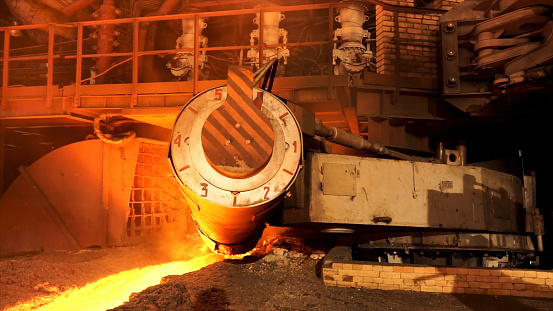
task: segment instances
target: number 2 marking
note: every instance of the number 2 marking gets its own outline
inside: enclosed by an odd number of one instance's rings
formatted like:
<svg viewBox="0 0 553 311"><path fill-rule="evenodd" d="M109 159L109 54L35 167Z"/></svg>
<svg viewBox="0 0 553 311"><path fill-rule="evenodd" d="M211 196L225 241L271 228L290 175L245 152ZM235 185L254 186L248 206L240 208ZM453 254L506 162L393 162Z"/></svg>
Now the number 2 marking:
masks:
<svg viewBox="0 0 553 311"><path fill-rule="evenodd" d="M269 200L269 196L268 196L270 189L270 187L264 187L265 192L264 199L265 200Z"/></svg>

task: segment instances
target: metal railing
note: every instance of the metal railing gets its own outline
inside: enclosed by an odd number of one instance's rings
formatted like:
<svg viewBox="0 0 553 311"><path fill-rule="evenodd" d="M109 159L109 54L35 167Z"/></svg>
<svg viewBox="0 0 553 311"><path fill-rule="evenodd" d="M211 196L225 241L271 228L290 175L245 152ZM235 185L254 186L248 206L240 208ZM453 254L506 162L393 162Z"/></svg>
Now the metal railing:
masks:
<svg viewBox="0 0 553 311"><path fill-rule="evenodd" d="M72 60L76 61L73 101L73 107L80 107L81 88L86 79L82 80L83 68L83 60L104 57L129 57L122 62L132 61L132 77L130 85L130 107L136 107L137 99L141 85L139 81L139 58L144 56L174 54L178 52L190 52L194 54L193 79L190 83L190 94L195 96L200 90L198 75L198 54L203 52L231 50L258 49L259 55L263 55L263 49L279 47L283 44L263 45L263 13L279 11L283 12L317 10L328 10L328 40L308 42L287 42L286 47L296 47L306 45L327 45L331 51L333 44L342 42L333 38L334 24L334 10L346 4L342 3L326 3L318 4L260 8L212 12L204 12L156 16L125 18L106 20L87 21L64 24L41 24L17 26L0 27L0 32L3 32L2 79L2 89L1 110L8 109L9 70L10 62L23 61L44 61L47 65L47 72L46 91L44 95L47 106L51 106L56 90L54 83L54 62L59 59ZM169 21L193 18L196 26L201 18L244 15L247 14L259 14L259 36L256 45L200 47L198 27L194 27L194 47L186 49L140 50L139 41L140 28L146 23ZM99 53L83 53L84 27L97 27L103 25L119 25L121 24L132 24L132 51L128 52ZM22 30L47 29L48 36L47 55L10 56L10 31ZM76 28L76 53L72 55L61 55L55 53L55 30L60 27ZM398 29L398 12L428 13L443 13L444 11L430 9L398 6L392 5L376 0L368 0L368 2L394 12L396 55L396 59L399 59L399 44L403 41L399 38ZM329 93L331 88L332 64L332 57L330 57L328 74L329 78ZM399 66L396 66L396 76L399 76ZM261 66L264 58L260 56L259 65Z"/></svg>

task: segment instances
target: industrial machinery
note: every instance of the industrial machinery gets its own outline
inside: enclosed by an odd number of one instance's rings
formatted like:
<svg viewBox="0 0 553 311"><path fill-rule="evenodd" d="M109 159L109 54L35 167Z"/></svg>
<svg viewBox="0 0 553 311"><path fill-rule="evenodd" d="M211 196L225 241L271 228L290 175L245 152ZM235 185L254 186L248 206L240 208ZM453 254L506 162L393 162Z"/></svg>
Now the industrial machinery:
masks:
<svg viewBox="0 0 553 311"><path fill-rule="evenodd" d="M551 177L544 173L545 155L541 135L546 133L553 100L552 5L550 1L463 1L450 8L450 1L397 1L393 0L299 1L290 2L137 0L51 2L35 0L5 1L11 14L2 15L3 47L2 62L2 198L0 202L0 254L130 244L182 218L189 220L188 230L197 229L212 250L230 255L251 251L266 225L308 228L345 240L355 247L356 256L391 262L495 267L551 264L551 200L540 187ZM21 158L20 154L33 154L32 159ZM29 14L33 6L42 14Z"/></svg>
<svg viewBox="0 0 553 311"><path fill-rule="evenodd" d="M257 81L246 68L232 67L229 72L229 84L204 91L189 101L178 116L172 134L169 156L173 169L187 198L199 231L206 242L215 251L230 254L242 253L252 248L276 206L282 203L279 225L307 225L316 227L324 232L349 233L359 232L360 242L367 225L389 234L385 240L371 238L369 244L359 243L362 249L379 250L389 262L411 262L410 251L450 252L448 264L465 265L475 257L474 252L485 251L486 255L479 258L481 264L488 266L505 266L531 259L535 250L543 250L543 219L531 204L533 179L527 178L525 188L520 178L488 168L465 165L466 150L440 150L437 157L420 157L396 151L335 127L327 127L311 113L292 103L277 97L263 89L253 88ZM302 136L314 147L326 141L396 160L332 154L319 150L304 148ZM392 234L389 229L403 231L417 228L422 232ZM276 70L276 60L265 65ZM535 233L537 239L533 242L527 231Z"/></svg>

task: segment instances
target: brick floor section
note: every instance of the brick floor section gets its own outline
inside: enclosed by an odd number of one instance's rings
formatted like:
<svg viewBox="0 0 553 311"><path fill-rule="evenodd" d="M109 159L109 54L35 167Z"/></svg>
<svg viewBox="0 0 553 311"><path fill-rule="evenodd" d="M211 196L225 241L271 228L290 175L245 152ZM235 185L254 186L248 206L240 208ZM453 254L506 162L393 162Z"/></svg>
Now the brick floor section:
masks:
<svg viewBox="0 0 553 311"><path fill-rule="evenodd" d="M553 298L553 271L518 269L488 268L442 267L415 265L404 265L357 261L351 260L351 249L338 247L334 249L325 257L322 270L322 276L324 284L330 286L350 287L387 290L403 290L427 292L516 296L547 298Z"/></svg>

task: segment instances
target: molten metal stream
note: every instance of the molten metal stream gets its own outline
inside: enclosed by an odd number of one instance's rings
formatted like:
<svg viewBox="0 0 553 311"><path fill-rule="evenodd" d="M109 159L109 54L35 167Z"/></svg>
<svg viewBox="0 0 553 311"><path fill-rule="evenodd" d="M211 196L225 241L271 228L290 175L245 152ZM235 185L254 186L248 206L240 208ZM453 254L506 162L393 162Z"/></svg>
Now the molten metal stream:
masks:
<svg viewBox="0 0 553 311"><path fill-rule="evenodd" d="M16 306L6 309L6 311L25 310L53 310L57 311L64 310L87 310L87 311L111 309L121 305L128 300L131 294L140 292L148 287L160 284L161 279L165 276L170 275L180 275L195 271L218 261L223 260L221 256L213 253L201 256L188 261L178 261L128 270L106 277L82 287L66 291L54 297L40 297L27 302L17 304Z"/></svg>

